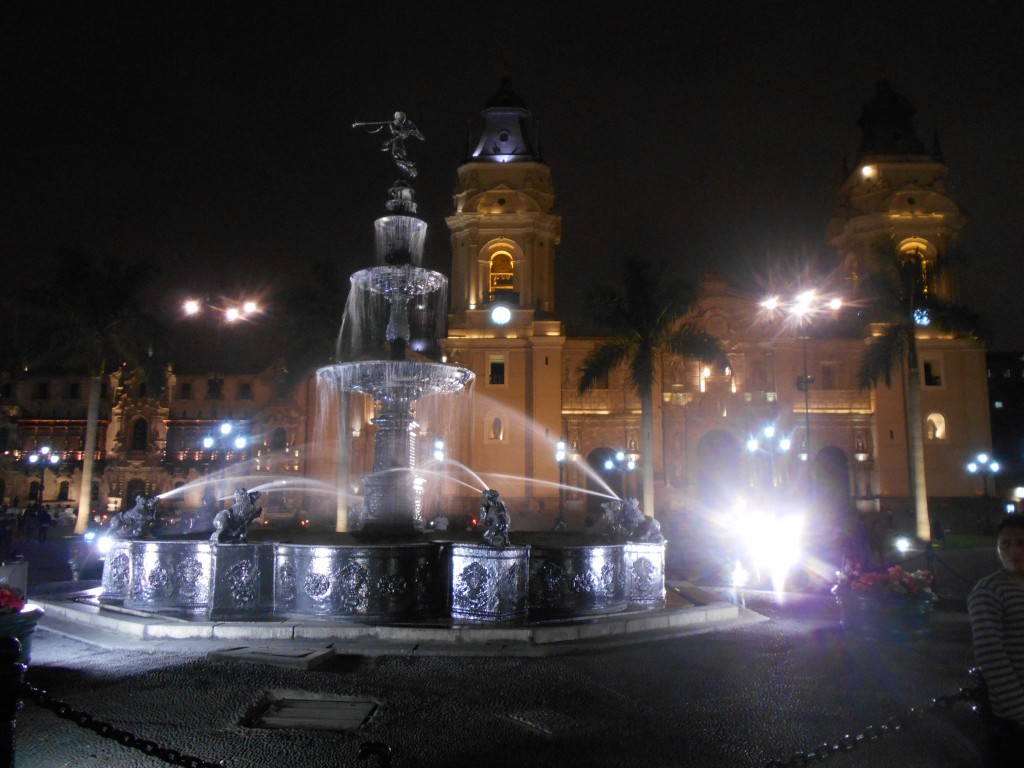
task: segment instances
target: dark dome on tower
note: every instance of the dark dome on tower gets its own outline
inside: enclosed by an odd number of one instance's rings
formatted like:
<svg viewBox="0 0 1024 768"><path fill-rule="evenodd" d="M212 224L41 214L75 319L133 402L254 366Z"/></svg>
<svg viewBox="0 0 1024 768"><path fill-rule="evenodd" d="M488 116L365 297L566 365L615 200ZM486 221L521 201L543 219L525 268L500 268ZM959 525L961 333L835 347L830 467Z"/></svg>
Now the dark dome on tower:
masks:
<svg viewBox="0 0 1024 768"><path fill-rule="evenodd" d="M913 127L914 108L906 97L892 90L890 83L886 78L881 78L876 83L874 96L863 106L858 125L862 132L861 146L858 155L858 161L867 156L880 155L924 155L928 154Z"/></svg>

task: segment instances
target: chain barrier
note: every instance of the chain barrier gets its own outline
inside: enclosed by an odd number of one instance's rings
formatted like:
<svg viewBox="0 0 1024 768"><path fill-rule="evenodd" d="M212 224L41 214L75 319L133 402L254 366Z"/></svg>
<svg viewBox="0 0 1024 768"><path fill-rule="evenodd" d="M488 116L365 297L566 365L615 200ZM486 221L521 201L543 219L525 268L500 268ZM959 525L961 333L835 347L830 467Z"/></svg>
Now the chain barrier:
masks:
<svg viewBox="0 0 1024 768"><path fill-rule="evenodd" d="M26 682L21 682L17 692L38 705L51 711L62 719L66 719L103 737L112 739L123 745L159 759L167 763L185 768L222 768L227 764L223 760L215 763L184 754L176 750L165 748L152 741L143 739L129 732L97 719L87 713L73 708L65 702L49 693Z"/></svg>
<svg viewBox="0 0 1024 768"><path fill-rule="evenodd" d="M833 742L826 742L810 751L794 753L788 760L777 760L766 763L764 768L804 768L816 761L824 761L838 754L855 751L865 744L902 732L914 721L922 719L929 711L948 711L959 702L968 702L972 711L986 718L991 715L986 688L980 674L975 668L968 673L977 680L977 685L967 688L960 688L957 693L933 698L928 707L912 707L903 715L896 715L877 725L869 725L856 734L846 734Z"/></svg>

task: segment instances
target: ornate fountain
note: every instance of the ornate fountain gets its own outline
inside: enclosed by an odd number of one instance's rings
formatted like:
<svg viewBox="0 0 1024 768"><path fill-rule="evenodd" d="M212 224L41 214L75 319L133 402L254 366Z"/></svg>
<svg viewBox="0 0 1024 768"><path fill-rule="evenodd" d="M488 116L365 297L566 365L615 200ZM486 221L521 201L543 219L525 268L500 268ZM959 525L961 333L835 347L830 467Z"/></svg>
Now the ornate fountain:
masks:
<svg viewBox="0 0 1024 768"><path fill-rule="evenodd" d="M343 354L351 361L319 369L317 385L331 397L347 392L370 396L376 405L373 472L363 478L363 518L358 532L342 544L245 543L248 526L259 514L255 494L237 488L233 508L219 512L210 542L153 540L145 521L153 516L153 500L142 499L113 533L117 540L105 565L100 600L138 610L233 618L310 617L380 622L420 620L497 621L582 617L664 605L664 543L652 518L644 518L634 499L609 511L611 540L585 545L558 533L535 546L511 541L509 511L495 490L484 491L479 518L486 531L478 541L432 540L425 532L422 510L425 479L418 473L416 408L425 398L455 394L474 382L473 371L431 360L422 353L436 348L446 322L447 278L421 266L427 224L418 217L412 181L418 173L406 153L405 141L424 138L402 112L389 121L354 124L389 136L381 148L390 154L401 176L390 186L385 215L375 221L375 265L352 274L342 334Z"/></svg>

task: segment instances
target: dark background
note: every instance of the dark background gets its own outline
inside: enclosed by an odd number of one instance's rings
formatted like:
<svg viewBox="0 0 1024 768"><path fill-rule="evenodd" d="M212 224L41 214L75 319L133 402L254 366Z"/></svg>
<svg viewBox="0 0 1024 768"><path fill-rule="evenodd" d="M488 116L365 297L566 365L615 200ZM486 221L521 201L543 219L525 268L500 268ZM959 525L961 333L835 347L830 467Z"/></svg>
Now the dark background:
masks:
<svg viewBox="0 0 1024 768"><path fill-rule="evenodd" d="M603 6L590 2L438 4L421 3L295 3L83 2L7 3L0 12L0 54L4 63L0 256L7 295L47 283L52 256L62 247L82 248L95 255L150 259L161 267L166 300L190 290L216 295L260 292L272 306L285 281L317 261L334 261L343 276L372 262L372 225L395 173L377 138L351 129L353 120L387 120L396 109L406 111L428 140L410 143L422 216L429 222L428 265L448 273L450 252L444 220L469 131L505 71L539 120L543 156L552 167L564 233L558 255L559 313L576 320L582 287L632 253L668 259L690 277L710 266L730 274L755 293L771 270L781 272L822 254L845 156L852 162L861 141L856 119L882 73L917 107L916 130L929 148L937 130L953 191L969 221L962 244L964 299L986 317L998 349L1024 349L1024 316L1019 309L1019 222L1023 203L1021 10L1012 2L652 2Z"/></svg>

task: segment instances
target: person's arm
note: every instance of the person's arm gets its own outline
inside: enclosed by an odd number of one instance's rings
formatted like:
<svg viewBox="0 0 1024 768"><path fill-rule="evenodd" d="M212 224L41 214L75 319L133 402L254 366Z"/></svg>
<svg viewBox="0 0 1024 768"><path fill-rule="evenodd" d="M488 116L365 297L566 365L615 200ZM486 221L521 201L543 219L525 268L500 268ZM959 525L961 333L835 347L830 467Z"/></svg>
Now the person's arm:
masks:
<svg viewBox="0 0 1024 768"><path fill-rule="evenodd" d="M990 586L977 587L969 596L968 603L972 628L975 660L981 669L988 691L994 714L1000 717L1014 721L1024 728L1024 682L1012 665L1006 651L1002 601Z"/></svg>

